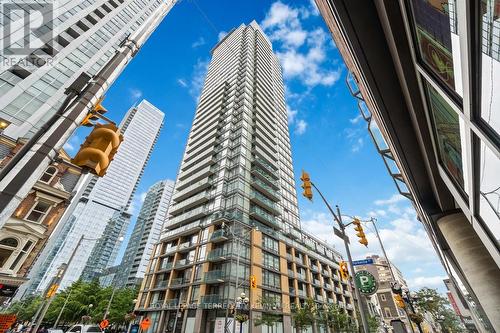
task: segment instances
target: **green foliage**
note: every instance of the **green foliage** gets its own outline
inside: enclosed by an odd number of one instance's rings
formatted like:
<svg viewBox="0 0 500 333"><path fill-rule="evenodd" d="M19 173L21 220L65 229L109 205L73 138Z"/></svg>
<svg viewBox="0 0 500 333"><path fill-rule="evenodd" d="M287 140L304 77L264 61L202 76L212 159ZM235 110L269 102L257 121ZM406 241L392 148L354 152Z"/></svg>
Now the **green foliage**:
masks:
<svg viewBox="0 0 500 333"><path fill-rule="evenodd" d="M434 318L438 321L444 331L463 332L464 330L463 326L462 326L458 317L452 309L448 299L439 294L437 290L424 287L416 293L417 299L417 308L422 311L431 313Z"/></svg>
<svg viewBox="0 0 500 333"><path fill-rule="evenodd" d="M312 326L315 320L316 311L316 307L314 302L312 299L308 299L304 305L298 308L293 310L292 315L292 320L293 325L297 330L298 332L302 332L308 328L308 327Z"/></svg>
<svg viewBox="0 0 500 333"><path fill-rule="evenodd" d="M318 321L320 325L326 329L329 328L333 328L334 331L349 331L353 329L355 325L353 324L351 319L345 310L344 310L335 304L331 304L319 311L318 316Z"/></svg>
<svg viewBox="0 0 500 333"><path fill-rule="evenodd" d="M260 297L257 303L261 306L264 312L263 311L261 318L254 319L254 326L258 326L262 325L271 328L272 333L273 329L277 322L281 321L281 316L277 314L268 313L264 311L271 311L277 307L276 299L271 297Z"/></svg>
<svg viewBox="0 0 500 333"><path fill-rule="evenodd" d="M80 322L84 316L90 316L90 322L95 323L101 321L104 315L113 291L112 287L102 288L99 284L97 280L90 282L77 281L65 290L56 295L46 314L44 321L48 323L54 323L65 303L66 303L60 319L59 324L68 324ZM111 323L118 324L123 324L127 322L126 315L133 311L133 301L136 297L138 293L137 289L124 288L115 290L109 313L107 317ZM13 313L17 313L20 320L31 320L41 303L41 297L37 296L13 304L4 312Z"/></svg>
<svg viewBox="0 0 500 333"><path fill-rule="evenodd" d="M368 320L369 332L378 332L378 331L380 324L379 320L374 316L370 316L366 319Z"/></svg>

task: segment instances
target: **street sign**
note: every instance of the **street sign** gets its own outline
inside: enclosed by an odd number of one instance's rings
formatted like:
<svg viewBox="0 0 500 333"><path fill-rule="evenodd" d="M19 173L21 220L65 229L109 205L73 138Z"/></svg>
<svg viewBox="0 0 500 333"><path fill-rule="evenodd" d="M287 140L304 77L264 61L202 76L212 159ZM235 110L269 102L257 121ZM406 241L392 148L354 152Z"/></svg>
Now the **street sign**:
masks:
<svg viewBox="0 0 500 333"><path fill-rule="evenodd" d="M348 236L343 234L340 230L335 227L333 227L334 231L334 233L335 235L343 240L345 240L348 244L349 242L349 240Z"/></svg>
<svg viewBox="0 0 500 333"><path fill-rule="evenodd" d="M364 265L372 264L374 263L373 259L365 259L361 260L357 260L353 261L353 266Z"/></svg>
<svg viewBox="0 0 500 333"><path fill-rule="evenodd" d="M99 325L100 328L103 329L104 329L109 326L109 321L106 319L105 319L101 321Z"/></svg>
<svg viewBox="0 0 500 333"><path fill-rule="evenodd" d="M355 282L357 287L361 293L367 295L371 295L375 293L378 289L378 285L376 280L375 278L370 272L366 271L358 271L355 275Z"/></svg>
<svg viewBox="0 0 500 333"><path fill-rule="evenodd" d="M140 327L143 331L148 329L150 327L151 323L150 319L147 317L140 322Z"/></svg>

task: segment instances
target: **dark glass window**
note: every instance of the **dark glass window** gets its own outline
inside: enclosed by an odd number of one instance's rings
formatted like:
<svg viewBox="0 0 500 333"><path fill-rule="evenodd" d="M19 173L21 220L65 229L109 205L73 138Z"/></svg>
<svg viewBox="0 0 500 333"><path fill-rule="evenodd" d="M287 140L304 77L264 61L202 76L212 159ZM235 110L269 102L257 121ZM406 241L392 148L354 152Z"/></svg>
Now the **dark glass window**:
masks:
<svg viewBox="0 0 500 333"><path fill-rule="evenodd" d="M437 91L428 84L426 84L430 110L432 117L432 123L439 156L441 164L450 176L459 186L463 190L465 190L464 183L464 178L462 157L461 134L460 129L459 116Z"/></svg>
<svg viewBox="0 0 500 333"><path fill-rule="evenodd" d="M456 22L455 1L443 0L411 0L411 6L416 38L416 46L421 60L436 77L452 90L461 94L460 82L457 82L454 70L454 60L457 61L455 68L459 69L459 59L454 59L453 54L458 54L459 50L458 37L456 30Z"/></svg>

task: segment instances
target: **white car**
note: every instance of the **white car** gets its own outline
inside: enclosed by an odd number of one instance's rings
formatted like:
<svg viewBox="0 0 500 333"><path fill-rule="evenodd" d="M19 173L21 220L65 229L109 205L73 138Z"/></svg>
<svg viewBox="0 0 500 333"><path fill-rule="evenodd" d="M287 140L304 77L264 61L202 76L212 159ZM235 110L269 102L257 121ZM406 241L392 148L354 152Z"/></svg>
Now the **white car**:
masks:
<svg viewBox="0 0 500 333"><path fill-rule="evenodd" d="M48 333L63 333L65 332L61 329L55 328L48 328Z"/></svg>
<svg viewBox="0 0 500 333"><path fill-rule="evenodd" d="M102 331L98 325L97 325L77 324L75 325L74 325L65 333L102 333Z"/></svg>

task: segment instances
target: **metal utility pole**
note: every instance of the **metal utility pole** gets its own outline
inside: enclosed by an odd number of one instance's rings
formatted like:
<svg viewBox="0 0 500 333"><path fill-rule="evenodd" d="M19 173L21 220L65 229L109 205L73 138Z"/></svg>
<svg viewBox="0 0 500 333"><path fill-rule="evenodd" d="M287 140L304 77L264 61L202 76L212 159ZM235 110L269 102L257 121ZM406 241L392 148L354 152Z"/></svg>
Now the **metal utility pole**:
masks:
<svg viewBox="0 0 500 333"><path fill-rule="evenodd" d="M53 326L54 329L58 327L57 326L63 313L71 295L72 291L72 289L71 289L68 294L63 305Z"/></svg>
<svg viewBox="0 0 500 333"><path fill-rule="evenodd" d="M116 78L119 73L136 54L149 36L168 12L171 6L161 2L159 10L144 23L141 29L128 36L121 44L115 54L89 82L90 77L84 73L66 90L67 97L58 111L34 136L19 153L19 157L14 157L3 169L0 174L0 228L11 215L46 168L55 155L61 148L91 109L93 104L104 94L110 83Z"/></svg>
<svg viewBox="0 0 500 333"><path fill-rule="evenodd" d="M108 303L107 307L105 311L105 313L103 317L103 320L106 319L109 313L110 308L116 291L116 288L113 287L111 296Z"/></svg>
<svg viewBox="0 0 500 333"><path fill-rule="evenodd" d="M340 234L339 236L343 239L345 247L350 270L354 278L354 267L349 246L348 239L344 228L350 224L344 225L342 221L342 217L339 206L336 206L337 214L333 210L326 199L321 192L312 181L311 184L317 191L332 215L335 221L338 225L340 229ZM360 292L355 282L353 282L355 294L358 300L358 305L360 313L364 333L369 333L368 321L366 316L365 309L363 306L363 300Z"/></svg>

